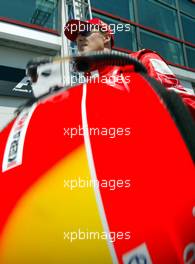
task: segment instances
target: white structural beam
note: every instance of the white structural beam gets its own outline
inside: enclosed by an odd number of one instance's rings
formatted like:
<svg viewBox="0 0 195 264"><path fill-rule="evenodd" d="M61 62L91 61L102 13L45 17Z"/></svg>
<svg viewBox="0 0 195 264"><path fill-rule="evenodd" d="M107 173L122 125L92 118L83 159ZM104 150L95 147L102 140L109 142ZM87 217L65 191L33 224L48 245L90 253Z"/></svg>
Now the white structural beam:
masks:
<svg viewBox="0 0 195 264"><path fill-rule="evenodd" d="M63 57L67 55L69 55L69 45L68 41L64 35L64 27L66 23L68 20L68 10L66 4L64 0L61 0L61 20L62 18L61 29L62 34L61 39L62 39L61 52L61 56ZM64 61L61 68L62 70L62 81L64 85L67 85L71 83L70 78L70 65L68 61Z"/></svg>
<svg viewBox="0 0 195 264"><path fill-rule="evenodd" d="M21 43L28 44L45 48L52 49L58 51L60 51L61 45L61 37L54 34L49 33L40 31L38 30L27 28L21 26L8 23L4 22L0 22L0 38L11 41L10 40Z"/></svg>
<svg viewBox="0 0 195 264"><path fill-rule="evenodd" d="M66 22L71 19L75 19L86 20L92 18L91 11L90 1L88 0L61 0L62 2L62 33ZM77 49L76 45L72 43L67 39L66 39L63 34L62 39L62 49L61 53L63 57L66 53L67 54L71 55L77 53ZM72 83L71 80L71 76L74 76L75 74L72 70L69 62L65 62L62 66L64 70L65 75L63 76L64 82L67 85Z"/></svg>

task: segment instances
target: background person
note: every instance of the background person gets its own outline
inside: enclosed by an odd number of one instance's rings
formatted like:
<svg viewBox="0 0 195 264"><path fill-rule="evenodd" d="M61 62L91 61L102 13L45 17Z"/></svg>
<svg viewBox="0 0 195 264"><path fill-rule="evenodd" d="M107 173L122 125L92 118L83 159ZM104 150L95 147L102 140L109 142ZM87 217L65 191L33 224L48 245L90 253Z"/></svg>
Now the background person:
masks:
<svg viewBox="0 0 195 264"><path fill-rule="evenodd" d="M98 18L94 18L89 20L83 21L74 19L70 20L66 23L64 31L65 35L69 40L77 43L79 53L84 53L96 51L111 51L114 45L114 33L108 25ZM195 119L195 96L190 94L181 84L175 75L168 66L163 58L159 54L154 51L147 49L143 49L137 52L133 52L129 55L139 60L146 68L150 77L154 78L169 90L173 90L179 93L185 103L189 109L194 119ZM111 67L104 68L98 66L98 68L100 74L110 71ZM97 70L94 64L94 68L91 70Z"/></svg>

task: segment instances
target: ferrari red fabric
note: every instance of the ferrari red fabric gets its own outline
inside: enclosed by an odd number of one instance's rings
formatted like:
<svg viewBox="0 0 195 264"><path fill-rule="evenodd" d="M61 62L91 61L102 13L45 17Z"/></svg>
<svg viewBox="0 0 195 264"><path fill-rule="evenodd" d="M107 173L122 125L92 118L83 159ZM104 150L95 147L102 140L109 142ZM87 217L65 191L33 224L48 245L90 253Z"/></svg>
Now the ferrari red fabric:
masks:
<svg viewBox="0 0 195 264"><path fill-rule="evenodd" d="M24 195L39 182L43 175L50 170L61 160L67 156L85 142L86 150L90 148L92 155L88 162L93 161L98 182L117 180L130 181L130 188L119 188L112 190L100 186L100 192L103 205L110 232L121 233L130 232L131 239L120 238L113 242L117 258L117 263L130 264L136 263L163 264L184 263L192 259L195 241L195 220L194 216L195 196L194 190L195 182L194 164L184 141L170 114L159 96L144 77L137 73L130 67L104 68L104 75L100 75L100 79L95 78L93 83L77 86L66 92L61 92L57 95L41 101L33 114L26 134L22 164L0 174L0 238L15 208ZM65 136L63 128L84 128L83 119L89 129L98 134L89 134L89 142L84 135L76 135L72 138ZM0 134L1 147L0 152L0 164L1 167L6 143L13 123ZM61 210L61 204L66 203L71 207L71 200L60 200L60 204L56 204L54 211L43 212L38 208L38 212L46 222L50 218L50 214L56 215L56 211ZM28 258L32 259L42 250L33 248ZM87 252L83 263L95 263L95 257L90 259ZM36 239L44 241L43 246L47 247L47 241L37 232ZM105 81L102 80L106 73L107 77L114 75L118 78ZM78 198L78 212L82 206ZM16 251L14 256L17 263L18 256ZM91 211L88 212L90 222L91 216ZM30 235L25 242L31 241ZM64 223L69 219L69 215L67 215ZM42 264L47 256L40 260ZM66 257L63 261L59 264L67 262ZM19 234L23 234L23 226ZM64 245L63 254L67 250ZM94 252L98 254L98 247ZM57 237L55 243L61 238ZM74 225L70 227L74 229Z"/></svg>
<svg viewBox="0 0 195 264"><path fill-rule="evenodd" d="M125 179L131 179L132 187L132 192L127 191L121 192L120 189L115 192L110 193L103 188L101 190L103 200L110 227L114 229L120 226L120 221L123 220L123 231L131 226L133 237L127 244L124 240L116 241L115 246L119 255L127 254L129 246L135 250L134 254L129 250L129 262L122 262L126 263L154 263L158 264L163 263L184 263L184 252L190 241L195 241L195 234L191 227L183 222L188 221L193 225L195 224L191 209L185 203L181 202L179 196L187 197L189 193L184 194L190 187L193 194L193 190L187 182L182 180L182 175L190 175L189 169L192 170L192 178L194 182L194 168L186 167L186 172L177 171L179 163L180 155L176 149L180 140L177 133L173 132L170 117L163 107L158 108L159 98L151 89L147 89L147 82L136 74L132 73L129 93L126 94L118 89L113 93L112 100L109 94L111 91L111 87L101 86L88 86L87 104L88 122L90 127L96 127L100 125L103 127L123 127L131 127L131 137L125 137L116 136L114 140L103 137L97 137L91 136L91 142L94 158L98 179L111 178L120 179L121 176ZM143 248L146 244L152 262L146 256L141 250L136 252L135 247ZM104 100L98 101L100 92ZM119 196L123 199L124 203L120 203L118 199ZM91 100L92 96L96 98L95 103ZM182 207L186 213L179 212ZM109 107L107 108L107 101L109 101ZM96 120L93 116L97 116ZM112 214L113 218L109 218ZM124 76L129 73L124 73Z"/></svg>

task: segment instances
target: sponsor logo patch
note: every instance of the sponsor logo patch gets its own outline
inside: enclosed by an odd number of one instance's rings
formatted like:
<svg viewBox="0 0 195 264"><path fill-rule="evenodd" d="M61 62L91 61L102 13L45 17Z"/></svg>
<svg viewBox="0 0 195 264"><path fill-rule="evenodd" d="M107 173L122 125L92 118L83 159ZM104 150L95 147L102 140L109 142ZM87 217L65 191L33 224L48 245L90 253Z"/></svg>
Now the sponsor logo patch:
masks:
<svg viewBox="0 0 195 264"><path fill-rule="evenodd" d="M36 107L35 103L32 107L26 108L22 111L16 119L9 134L4 154L3 162L2 167L2 171L4 172L21 164L22 164L22 160L24 144L25 137L28 126L32 115Z"/></svg>
<svg viewBox="0 0 195 264"><path fill-rule="evenodd" d="M144 243L139 246L128 252L124 255L123 256L123 263L126 264L152 264L152 261L148 251L147 247L145 243Z"/></svg>
<svg viewBox="0 0 195 264"><path fill-rule="evenodd" d="M194 244L193 242L189 244L185 247L183 255L184 263L187 264L194 264L195 262L195 242Z"/></svg>

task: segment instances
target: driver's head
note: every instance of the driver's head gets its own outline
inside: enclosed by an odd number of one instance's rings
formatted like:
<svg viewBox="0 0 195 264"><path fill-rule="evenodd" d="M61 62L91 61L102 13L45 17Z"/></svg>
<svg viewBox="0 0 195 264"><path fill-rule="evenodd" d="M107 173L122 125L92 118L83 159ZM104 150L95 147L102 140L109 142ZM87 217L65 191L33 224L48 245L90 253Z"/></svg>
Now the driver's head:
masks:
<svg viewBox="0 0 195 264"><path fill-rule="evenodd" d="M64 31L65 35L68 39L72 41L76 41L78 48L79 52L103 51L106 51L111 49L114 44L114 36L112 31L108 25L101 20L97 18L92 18L94 19L84 21L76 20L71 20L66 23Z"/></svg>

